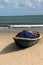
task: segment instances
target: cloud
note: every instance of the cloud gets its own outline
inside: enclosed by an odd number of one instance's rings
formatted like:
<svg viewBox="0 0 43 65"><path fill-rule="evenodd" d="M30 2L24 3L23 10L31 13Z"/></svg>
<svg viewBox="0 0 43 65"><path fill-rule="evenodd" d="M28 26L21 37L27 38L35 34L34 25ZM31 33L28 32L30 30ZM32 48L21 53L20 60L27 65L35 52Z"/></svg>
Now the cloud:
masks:
<svg viewBox="0 0 43 65"><path fill-rule="evenodd" d="M21 0L23 1L19 0L19 1L15 3L17 4L13 4L15 10L16 9L27 9L32 7L33 6L31 2L28 1L30 0Z"/></svg>
<svg viewBox="0 0 43 65"><path fill-rule="evenodd" d="M11 1L9 0L2 0L6 3L9 3Z"/></svg>
<svg viewBox="0 0 43 65"><path fill-rule="evenodd" d="M12 0L3 0L2 2L4 6L9 6L11 1Z"/></svg>
<svg viewBox="0 0 43 65"><path fill-rule="evenodd" d="M17 9L15 10L20 9L29 9L33 8L34 9L38 9L42 7L43 7L43 0L0 0L0 8L7 7L11 8L12 9Z"/></svg>
<svg viewBox="0 0 43 65"><path fill-rule="evenodd" d="M42 7L43 7L43 0L21 0L23 1L19 0L18 0L18 4L17 5L17 1L14 6L17 6L13 8L15 9L28 9L33 8L34 9L38 9ZM17 7L18 8L16 8L16 7Z"/></svg>
<svg viewBox="0 0 43 65"><path fill-rule="evenodd" d="M6 6L10 5L11 0L0 0L0 6L6 7Z"/></svg>

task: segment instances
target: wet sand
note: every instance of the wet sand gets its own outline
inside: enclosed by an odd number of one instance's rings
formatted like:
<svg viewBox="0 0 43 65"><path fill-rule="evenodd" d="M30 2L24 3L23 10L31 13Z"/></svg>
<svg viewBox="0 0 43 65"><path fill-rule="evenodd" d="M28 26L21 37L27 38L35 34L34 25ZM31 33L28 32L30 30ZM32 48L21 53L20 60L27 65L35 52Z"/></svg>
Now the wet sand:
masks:
<svg viewBox="0 0 43 65"><path fill-rule="evenodd" d="M36 44L32 46L25 49L18 48L15 44L13 39L12 38L18 33L12 32L0 32L0 65L43 65L43 38L40 39L42 40L38 40L40 41ZM42 32L41 34L43 34Z"/></svg>

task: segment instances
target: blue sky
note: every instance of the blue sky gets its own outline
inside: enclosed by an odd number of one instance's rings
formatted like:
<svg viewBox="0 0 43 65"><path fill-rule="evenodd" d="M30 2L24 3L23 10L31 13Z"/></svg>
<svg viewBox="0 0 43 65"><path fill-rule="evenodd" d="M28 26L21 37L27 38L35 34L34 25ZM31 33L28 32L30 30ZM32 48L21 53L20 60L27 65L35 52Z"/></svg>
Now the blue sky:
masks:
<svg viewBox="0 0 43 65"><path fill-rule="evenodd" d="M43 0L0 0L0 16L11 16L15 15L13 16L18 15L23 15L36 14L43 14Z"/></svg>

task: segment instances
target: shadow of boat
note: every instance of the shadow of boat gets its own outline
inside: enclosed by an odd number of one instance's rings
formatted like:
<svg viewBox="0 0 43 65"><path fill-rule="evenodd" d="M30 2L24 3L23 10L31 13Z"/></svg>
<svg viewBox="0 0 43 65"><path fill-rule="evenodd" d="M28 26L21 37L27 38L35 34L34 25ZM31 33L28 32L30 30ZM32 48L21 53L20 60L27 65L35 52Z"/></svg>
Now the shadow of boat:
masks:
<svg viewBox="0 0 43 65"><path fill-rule="evenodd" d="M13 43L15 42L11 43L3 49L0 53L1 54L5 54L18 51L21 50L25 49L21 47L17 47L15 43Z"/></svg>

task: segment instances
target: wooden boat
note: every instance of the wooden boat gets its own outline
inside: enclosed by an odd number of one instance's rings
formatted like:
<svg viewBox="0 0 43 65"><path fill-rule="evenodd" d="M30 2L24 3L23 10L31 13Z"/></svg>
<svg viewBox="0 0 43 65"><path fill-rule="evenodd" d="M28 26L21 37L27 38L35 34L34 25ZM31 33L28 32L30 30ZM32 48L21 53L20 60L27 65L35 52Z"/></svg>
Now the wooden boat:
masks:
<svg viewBox="0 0 43 65"><path fill-rule="evenodd" d="M27 38L19 37L15 37L13 38L17 46L25 47L29 47L35 44L36 43L41 39L42 35L40 35L36 38Z"/></svg>

